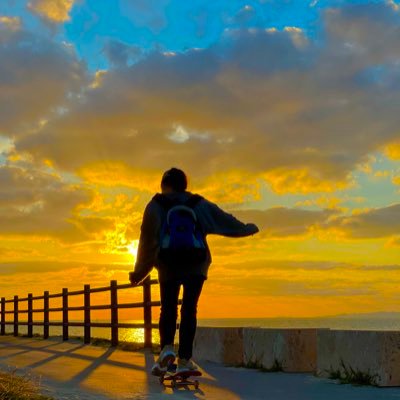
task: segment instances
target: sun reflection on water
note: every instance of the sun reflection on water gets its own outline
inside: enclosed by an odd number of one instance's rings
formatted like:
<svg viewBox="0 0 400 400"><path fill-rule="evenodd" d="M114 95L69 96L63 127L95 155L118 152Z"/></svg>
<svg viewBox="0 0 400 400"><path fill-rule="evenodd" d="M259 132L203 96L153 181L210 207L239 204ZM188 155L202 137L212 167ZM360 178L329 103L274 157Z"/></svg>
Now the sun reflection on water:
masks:
<svg viewBox="0 0 400 400"><path fill-rule="evenodd" d="M125 342L140 343L144 343L144 328L129 328L125 329L120 329L119 332L119 340ZM152 340L154 344L159 343L159 334L158 329L153 328L152 331Z"/></svg>
<svg viewBox="0 0 400 400"><path fill-rule="evenodd" d="M122 341L138 343L143 343L144 341L144 329L142 328L138 328L134 329L128 329L120 330L119 337L120 335L119 339Z"/></svg>

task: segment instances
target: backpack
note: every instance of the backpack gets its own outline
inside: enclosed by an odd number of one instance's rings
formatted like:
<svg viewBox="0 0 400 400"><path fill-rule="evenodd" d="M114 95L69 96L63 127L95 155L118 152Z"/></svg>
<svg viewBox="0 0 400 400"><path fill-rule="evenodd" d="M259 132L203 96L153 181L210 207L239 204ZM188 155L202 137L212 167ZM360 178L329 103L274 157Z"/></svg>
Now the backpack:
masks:
<svg viewBox="0 0 400 400"><path fill-rule="evenodd" d="M159 194L155 196L155 200L163 207L167 214L160 233L160 246L159 259L167 266L182 268L193 266L205 261L207 254L207 250L204 236L196 214L194 210L195 205L203 198L198 195L193 195L184 203L174 201L163 195Z"/></svg>

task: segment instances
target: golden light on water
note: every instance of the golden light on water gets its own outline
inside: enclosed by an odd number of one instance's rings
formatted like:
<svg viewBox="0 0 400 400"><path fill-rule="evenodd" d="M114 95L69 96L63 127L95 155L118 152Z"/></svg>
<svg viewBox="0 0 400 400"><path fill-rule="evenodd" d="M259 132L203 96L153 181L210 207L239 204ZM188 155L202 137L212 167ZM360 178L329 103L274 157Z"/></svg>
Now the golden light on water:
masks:
<svg viewBox="0 0 400 400"><path fill-rule="evenodd" d="M144 341L144 329L142 328L139 328L135 329L128 329L124 332L122 333L121 331L120 339L123 341L137 343L143 343Z"/></svg>
<svg viewBox="0 0 400 400"><path fill-rule="evenodd" d="M144 343L144 328L134 328L130 329L121 329L119 335L119 340L123 342L142 343ZM152 337L153 343L159 343L160 338L159 337L159 333L157 329L153 329L152 332ZM130 322L139 323L143 321L141 321L128 321Z"/></svg>

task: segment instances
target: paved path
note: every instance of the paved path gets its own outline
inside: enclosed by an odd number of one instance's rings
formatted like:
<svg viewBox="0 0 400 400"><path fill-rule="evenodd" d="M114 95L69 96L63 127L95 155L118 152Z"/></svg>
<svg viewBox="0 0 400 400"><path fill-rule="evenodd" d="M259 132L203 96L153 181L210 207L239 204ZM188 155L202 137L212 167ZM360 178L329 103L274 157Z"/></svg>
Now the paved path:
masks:
<svg viewBox="0 0 400 400"><path fill-rule="evenodd" d="M127 352L110 348L84 345L76 341L62 342L55 339L48 340L23 338L15 338L11 336L0 337L0 369L17 367L21 373L28 372L35 376L40 376L46 393L60 400L158 399L196 399L235 400L239 399L260 400L385 400L400 399L400 388L383 389L367 387L356 387L349 385L341 385L329 380L319 379L307 374L263 373L258 371L239 368L229 368L213 363L201 363L203 374L199 390L163 388L149 372L155 356L148 351L136 352Z"/></svg>

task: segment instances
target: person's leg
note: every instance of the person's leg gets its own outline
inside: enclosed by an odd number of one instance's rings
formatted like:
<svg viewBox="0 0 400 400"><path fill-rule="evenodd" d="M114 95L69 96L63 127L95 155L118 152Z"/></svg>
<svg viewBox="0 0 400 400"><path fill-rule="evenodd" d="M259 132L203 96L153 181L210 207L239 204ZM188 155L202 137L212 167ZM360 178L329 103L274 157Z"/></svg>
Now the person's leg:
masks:
<svg viewBox="0 0 400 400"><path fill-rule="evenodd" d="M183 296L181 310L181 318L179 334L179 359L189 360L192 356L193 343L197 325L197 306L204 282L204 278L201 276L191 276L183 280Z"/></svg>
<svg viewBox="0 0 400 400"><path fill-rule="evenodd" d="M176 331L177 309L178 299L179 295L180 283L176 281L170 281L166 282L160 282L161 308L159 327L161 347L161 352L158 358L152 368L152 374L157 376L161 375L167 371L168 365L174 362L176 358L176 355L174 349L174 339Z"/></svg>
<svg viewBox="0 0 400 400"><path fill-rule="evenodd" d="M180 286L180 282L176 281L168 281L164 282L160 282L160 287L161 309L159 323L159 328L161 348L162 349L167 345L173 345L176 331L177 311L178 301Z"/></svg>

